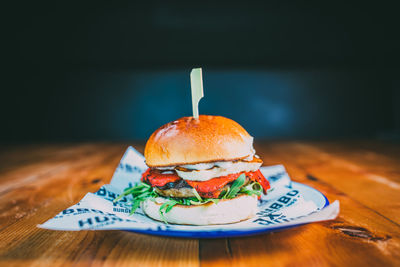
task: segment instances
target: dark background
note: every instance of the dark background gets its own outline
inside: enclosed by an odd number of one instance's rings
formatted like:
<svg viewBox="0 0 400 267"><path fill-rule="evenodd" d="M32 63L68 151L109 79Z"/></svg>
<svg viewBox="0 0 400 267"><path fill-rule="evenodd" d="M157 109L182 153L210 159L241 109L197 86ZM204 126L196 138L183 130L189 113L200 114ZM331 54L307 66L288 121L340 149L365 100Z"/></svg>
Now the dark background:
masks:
<svg viewBox="0 0 400 267"><path fill-rule="evenodd" d="M227 116L239 122L255 137L261 139L311 139L374 138L398 140L400 131L400 61L399 6L386 2L365 2L356 3L320 2L298 5L280 1L250 2L171 2L167 1L123 4L80 3L74 4L68 1L42 4L33 1L12 3L4 7L2 39L3 69L1 83L1 143L107 140L145 140L156 128L169 121L191 114L190 80L189 75L192 67L203 67L205 97L200 103L200 113Z"/></svg>

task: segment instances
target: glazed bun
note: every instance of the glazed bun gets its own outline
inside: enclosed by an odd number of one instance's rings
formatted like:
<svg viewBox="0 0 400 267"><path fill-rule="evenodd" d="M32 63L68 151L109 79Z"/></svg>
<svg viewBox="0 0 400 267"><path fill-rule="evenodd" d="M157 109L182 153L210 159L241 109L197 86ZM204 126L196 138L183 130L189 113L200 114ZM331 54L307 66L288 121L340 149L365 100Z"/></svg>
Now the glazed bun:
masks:
<svg viewBox="0 0 400 267"><path fill-rule="evenodd" d="M205 225L220 224L235 223L254 217L257 211L257 196L241 195L233 199L222 199L217 204L211 203L195 206L175 205L169 212L164 214L164 218L168 223L192 225ZM159 210L163 202L163 198L158 198L154 201L149 199L141 203L141 207L147 216L159 221L162 221Z"/></svg>
<svg viewBox="0 0 400 267"><path fill-rule="evenodd" d="M229 161L237 159L245 158L253 154L253 139L242 126L230 119L220 116L200 115L198 119L191 117L184 117L164 125L155 131L150 137L145 146L145 154L146 164L150 167L155 167L170 166L201 163L217 161Z"/></svg>

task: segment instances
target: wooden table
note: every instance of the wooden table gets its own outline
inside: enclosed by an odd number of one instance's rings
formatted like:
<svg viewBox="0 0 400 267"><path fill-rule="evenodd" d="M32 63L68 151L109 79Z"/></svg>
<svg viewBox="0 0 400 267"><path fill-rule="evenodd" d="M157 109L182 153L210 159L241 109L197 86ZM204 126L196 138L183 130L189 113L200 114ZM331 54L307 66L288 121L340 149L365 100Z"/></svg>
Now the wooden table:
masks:
<svg viewBox="0 0 400 267"><path fill-rule="evenodd" d="M70 232L44 230L36 227L62 210L76 203L88 192L94 192L103 184L108 183L122 155L128 144L108 144L104 143L86 144L37 145L1 147L0 158L0 266L64 266L73 265L144 266L148 265L173 266L362 266L400 266L400 145L379 142L354 141L350 142L258 142L255 147L266 166L281 163L285 165L293 180L310 185L324 193L330 201L339 200L341 204L340 216L334 221L316 223L278 232L249 237L207 240L170 238L115 231L92 231ZM140 150L144 147L137 145Z"/></svg>

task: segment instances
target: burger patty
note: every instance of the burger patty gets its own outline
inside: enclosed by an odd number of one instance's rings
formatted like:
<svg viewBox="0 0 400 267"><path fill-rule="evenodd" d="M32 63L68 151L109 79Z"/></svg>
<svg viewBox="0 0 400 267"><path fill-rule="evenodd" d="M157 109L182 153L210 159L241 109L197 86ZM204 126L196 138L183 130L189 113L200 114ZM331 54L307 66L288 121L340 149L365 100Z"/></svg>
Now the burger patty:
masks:
<svg viewBox="0 0 400 267"><path fill-rule="evenodd" d="M155 188L157 193L158 193L163 196L169 197L184 198L195 197L195 195L193 192L193 188L183 180L181 180L175 183L168 183L164 186L160 187L156 186ZM225 191L229 189L233 182L231 182L223 187L221 191L221 192ZM244 185L247 185L250 181L250 179L246 177L246 179Z"/></svg>
<svg viewBox="0 0 400 267"><path fill-rule="evenodd" d="M193 188L188 184L187 184L185 180L180 180L177 182L172 182L168 183L163 186L157 186L155 187L157 192L158 193L163 196L170 197L186 198L191 197L196 197L193 193Z"/></svg>
<svg viewBox="0 0 400 267"><path fill-rule="evenodd" d="M193 192L193 188L183 188L177 189L173 188L169 189L159 189L157 186L156 188L156 192L161 195L167 197L184 198L195 197L194 193Z"/></svg>
<svg viewBox="0 0 400 267"><path fill-rule="evenodd" d="M158 186L156 187L162 190L173 189L188 188L192 188L185 180L181 179L176 182L171 182L167 183L163 186Z"/></svg>

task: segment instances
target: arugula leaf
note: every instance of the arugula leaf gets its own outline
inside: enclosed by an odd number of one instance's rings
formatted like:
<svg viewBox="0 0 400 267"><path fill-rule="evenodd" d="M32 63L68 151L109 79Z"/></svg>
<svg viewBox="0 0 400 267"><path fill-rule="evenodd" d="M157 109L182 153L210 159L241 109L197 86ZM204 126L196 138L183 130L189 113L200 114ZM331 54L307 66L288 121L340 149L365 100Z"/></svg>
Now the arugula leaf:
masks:
<svg viewBox="0 0 400 267"><path fill-rule="evenodd" d="M198 193L196 189L194 187L193 190L192 190L195 196L200 203L202 200L203 200L199 194Z"/></svg>
<svg viewBox="0 0 400 267"><path fill-rule="evenodd" d="M135 198L138 194L143 193L151 193L153 190L150 186L142 182L137 185L133 187L125 189L123 193L113 200L113 204L114 203L118 201L125 196L132 194L133 197Z"/></svg>
<svg viewBox="0 0 400 267"><path fill-rule="evenodd" d="M241 188L239 192L240 193L244 193L248 195L254 195L261 196L262 192L262 187L259 183L255 182Z"/></svg>
<svg viewBox="0 0 400 267"><path fill-rule="evenodd" d="M174 206L177 204L178 204L178 202L173 200L171 201L170 202L166 209L165 208L165 213L168 213L173 207Z"/></svg>
<svg viewBox="0 0 400 267"><path fill-rule="evenodd" d="M260 192L252 190L251 190L244 189L239 192L242 193L249 195L249 196L254 195L260 196L261 194Z"/></svg>
<svg viewBox="0 0 400 267"><path fill-rule="evenodd" d="M202 202L198 201L190 200L190 204L193 205L202 205L208 202Z"/></svg>
<svg viewBox="0 0 400 267"><path fill-rule="evenodd" d="M221 191L220 197L221 195L221 199L225 199L229 193L230 192L230 188L229 186L225 192L225 189L222 193Z"/></svg>
<svg viewBox="0 0 400 267"><path fill-rule="evenodd" d="M234 198L237 194L242 186L244 185L246 178L245 174L241 174L234 182L234 183L231 185L230 190L227 194L226 198L231 199L229 198Z"/></svg>
<svg viewBox="0 0 400 267"><path fill-rule="evenodd" d="M168 224L164 215L168 212L177 204L178 204L178 201L174 200L170 200L161 205L159 212L160 216L165 223Z"/></svg>
<svg viewBox="0 0 400 267"><path fill-rule="evenodd" d="M134 200L134 202L133 202L131 210L130 215L134 214L134 213L140 205L140 203L143 201L141 200Z"/></svg>

